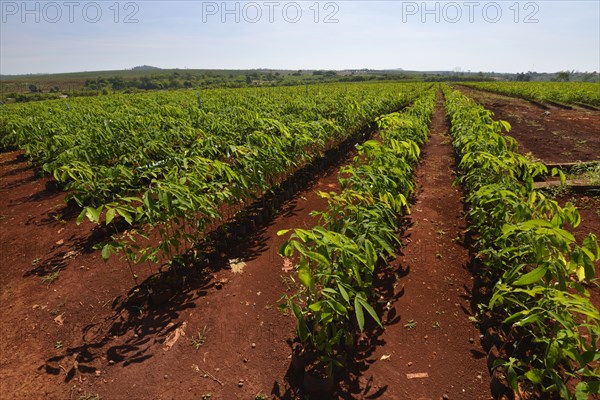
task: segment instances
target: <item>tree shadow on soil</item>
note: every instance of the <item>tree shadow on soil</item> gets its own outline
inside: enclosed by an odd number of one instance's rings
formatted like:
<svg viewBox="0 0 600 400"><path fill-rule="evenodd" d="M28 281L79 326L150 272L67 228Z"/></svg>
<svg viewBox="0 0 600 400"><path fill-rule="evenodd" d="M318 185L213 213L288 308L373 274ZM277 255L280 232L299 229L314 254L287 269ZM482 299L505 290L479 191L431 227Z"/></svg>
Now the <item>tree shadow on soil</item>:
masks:
<svg viewBox="0 0 600 400"><path fill-rule="evenodd" d="M205 293L209 285L207 277L200 275L189 280L181 290L172 294L171 298L161 305L155 306L148 303L148 286L155 276L150 278L123 297L119 296L113 302L111 315L100 321L89 324L82 329L82 345L68 348L63 355L52 357L42 366L48 374L59 375L62 370L65 374L65 382L69 382L77 372L91 374L96 372L100 359L107 359L110 365L120 365L125 366L135 363L141 363L152 357L152 350L156 348L156 344L164 342L165 338L181 326L181 322L176 324L171 322L177 320L184 311L195 307L194 301Z"/></svg>
<svg viewBox="0 0 600 400"><path fill-rule="evenodd" d="M123 367L144 362L151 358L177 329L182 328L183 321L177 322L183 313L195 307L196 302L214 288L219 289L219 282L214 282L214 273L229 267L229 261L233 258L250 260L258 256L265 248L264 232L268 226L263 226L236 246L225 252L220 252L213 249L201 263L169 268L164 271L152 275L124 295L117 296L112 303L110 315L99 321L88 324L82 331L81 345L68 348L62 355L49 358L40 369L51 375L65 374L65 382L71 381L78 372L85 374L94 374L102 360L108 360L110 365L119 365Z"/></svg>
<svg viewBox="0 0 600 400"><path fill-rule="evenodd" d="M34 176L30 176L4 185L1 187L5 190L12 189L23 185L29 183L36 181L38 178ZM8 176L17 174L18 173L16 170L14 174L6 174L0 178L4 178Z"/></svg>
<svg viewBox="0 0 600 400"><path fill-rule="evenodd" d="M97 251L95 247L98 244L109 240L114 233L114 229L126 230L128 226L124 220L120 219L114 221L110 228L103 225L95 226L90 232L85 234L73 233L67 238L63 239L61 243L58 242L47 251L45 257L39 259L32 268L23 274L24 277L37 276L43 277L51 273L64 270L67 266L69 260L81 254L88 254ZM55 223L59 223L65 218L69 218L75 214L74 218L79 215L80 209L72 205L68 205L61 211L51 211L47 218L36 224L37 226L48 225Z"/></svg>
<svg viewBox="0 0 600 400"><path fill-rule="evenodd" d="M24 165L19 165L17 164L22 164L21 163L15 160L14 162L6 162L6 161L0 164L0 166L17 165L18 165L14 168L9 169L8 171L1 174L0 175L1 178L5 178L11 176L17 175L25 172L32 169L32 167L26 164ZM27 177L19 181L17 182L28 181L31 177ZM32 177L35 178L37 179L33 173Z"/></svg>
<svg viewBox="0 0 600 400"><path fill-rule="evenodd" d="M26 161L24 156L20 155L22 156L16 155L18 156L7 158L0 162L0 167L2 167L10 165L14 165L25 162ZM15 151L13 150L1 149L0 154L4 154L11 151Z"/></svg>

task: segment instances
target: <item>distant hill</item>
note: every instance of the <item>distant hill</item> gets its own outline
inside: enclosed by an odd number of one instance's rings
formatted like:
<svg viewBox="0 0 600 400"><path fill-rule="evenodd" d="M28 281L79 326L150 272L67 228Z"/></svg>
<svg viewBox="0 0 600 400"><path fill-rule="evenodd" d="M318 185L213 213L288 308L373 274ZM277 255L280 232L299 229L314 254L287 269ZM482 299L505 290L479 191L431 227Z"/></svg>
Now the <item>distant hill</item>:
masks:
<svg viewBox="0 0 600 400"><path fill-rule="evenodd" d="M136 71L140 71L157 70L161 70L161 68L147 65L143 65L141 66L137 66L132 68L132 70Z"/></svg>

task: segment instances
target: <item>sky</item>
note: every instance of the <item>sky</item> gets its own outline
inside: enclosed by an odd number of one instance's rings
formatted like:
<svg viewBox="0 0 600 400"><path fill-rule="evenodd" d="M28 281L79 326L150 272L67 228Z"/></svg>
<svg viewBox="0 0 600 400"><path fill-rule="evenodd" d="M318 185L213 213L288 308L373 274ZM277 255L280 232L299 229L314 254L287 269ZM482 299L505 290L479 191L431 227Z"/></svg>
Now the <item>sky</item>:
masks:
<svg viewBox="0 0 600 400"><path fill-rule="evenodd" d="M142 64L165 68L222 69L395 69L427 71L450 70L496 72L553 72L565 70L600 71L600 0L568 1L485 1L481 0L451 1L294 1L276 0L254 1L178 1L156 0L135 1L99 0L12 1L0 0L0 75L129 69Z"/></svg>

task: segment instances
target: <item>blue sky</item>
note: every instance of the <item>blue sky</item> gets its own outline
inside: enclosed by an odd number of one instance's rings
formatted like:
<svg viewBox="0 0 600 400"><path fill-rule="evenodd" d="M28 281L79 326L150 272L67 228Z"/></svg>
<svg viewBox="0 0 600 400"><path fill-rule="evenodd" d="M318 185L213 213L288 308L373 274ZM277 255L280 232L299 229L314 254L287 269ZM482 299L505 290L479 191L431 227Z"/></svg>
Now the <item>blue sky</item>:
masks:
<svg viewBox="0 0 600 400"><path fill-rule="evenodd" d="M439 1L435 2L409 1L232 1L134 1L98 0L14 1L0 0L1 11L0 46L0 74L42 73L122 69L144 64L167 68L219 68L227 69L268 68L294 69L400 68L414 70L447 70L513 72L535 71L550 72L562 70L600 71L600 1Z"/></svg>

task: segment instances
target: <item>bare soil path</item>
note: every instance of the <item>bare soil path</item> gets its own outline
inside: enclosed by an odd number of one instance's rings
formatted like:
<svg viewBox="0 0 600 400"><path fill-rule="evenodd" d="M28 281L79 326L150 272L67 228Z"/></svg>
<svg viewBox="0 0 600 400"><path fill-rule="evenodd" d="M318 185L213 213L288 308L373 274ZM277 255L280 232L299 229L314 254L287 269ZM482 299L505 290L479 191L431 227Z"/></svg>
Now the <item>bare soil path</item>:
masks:
<svg viewBox="0 0 600 400"><path fill-rule="evenodd" d="M479 331L469 319L471 312L471 289L473 285L473 278L468 268L469 254L463 243L465 224L460 190L453 186L454 159L444 112L443 101L440 93L432 121L430 141L423 147L422 160L416 172L418 187L410 218L410 225L404 241L406 245L397 265L404 276L399 281L395 291L399 298L394 304L395 314L401 318L392 326L388 326L381 337L385 344L377 349L374 355L376 361L368 371L376 377L394 377L384 397L388 399L440 399L445 395L450 399L490 399L489 376L486 364L486 357L479 340ZM417 379L412 374L422 374L427 377Z"/></svg>

